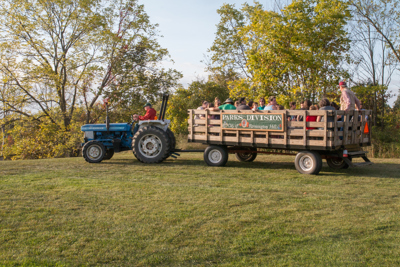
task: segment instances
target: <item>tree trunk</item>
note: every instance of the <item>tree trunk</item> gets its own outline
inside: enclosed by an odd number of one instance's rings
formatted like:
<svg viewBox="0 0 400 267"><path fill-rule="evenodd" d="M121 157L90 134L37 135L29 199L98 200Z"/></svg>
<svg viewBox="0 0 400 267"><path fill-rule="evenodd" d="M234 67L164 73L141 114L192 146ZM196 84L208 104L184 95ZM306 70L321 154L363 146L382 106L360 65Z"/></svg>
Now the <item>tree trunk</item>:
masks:
<svg viewBox="0 0 400 267"><path fill-rule="evenodd" d="M373 109L373 125L376 126L377 124L377 99L376 92L374 92L374 96Z"/></svg>

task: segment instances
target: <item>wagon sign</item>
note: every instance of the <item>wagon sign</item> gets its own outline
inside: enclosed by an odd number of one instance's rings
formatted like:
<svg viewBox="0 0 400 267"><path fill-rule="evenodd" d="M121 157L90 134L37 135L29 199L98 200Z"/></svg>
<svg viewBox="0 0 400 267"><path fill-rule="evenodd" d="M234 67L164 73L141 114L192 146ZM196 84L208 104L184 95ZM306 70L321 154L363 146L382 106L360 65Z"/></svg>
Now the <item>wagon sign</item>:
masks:
<svg viewBox="0 0 400 267"><path fill-rule="evenodd" d="M267 114L248 114L240 113L234 114L233 112L228 114L223 114L221 118L222 126L223 129L238 129L242 130L245 129L252 130L275 131L284 131L284 125L283 114L275 114L271 113Z"/></svg>

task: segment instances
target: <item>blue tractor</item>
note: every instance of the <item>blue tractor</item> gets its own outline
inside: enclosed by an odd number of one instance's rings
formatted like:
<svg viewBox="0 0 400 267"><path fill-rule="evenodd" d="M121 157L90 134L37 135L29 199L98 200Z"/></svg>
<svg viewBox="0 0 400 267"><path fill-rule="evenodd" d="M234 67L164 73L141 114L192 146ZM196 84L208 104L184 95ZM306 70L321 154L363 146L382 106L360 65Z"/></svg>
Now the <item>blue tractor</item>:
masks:
<svg viewBox="0 0 400 267"><path fill-rule="evenodd" d="M81 129L84 133L84 143L82 143L82 154L84 159L90 163L99 163L104 160L110 160L115 153L128 150L132 150L135 157L142 163L159 163L171 156L175 158L180 154L175 153L175 147L176 141L173 133L168 127L171 121L164 119L168 99L168 95L164 95L158 120L153 120L139 121L139 129L134 136L133 133L134 123L110 123L108 115L108 105L106 104L107 109L106 124L87 124L82 126Z"/></svg>

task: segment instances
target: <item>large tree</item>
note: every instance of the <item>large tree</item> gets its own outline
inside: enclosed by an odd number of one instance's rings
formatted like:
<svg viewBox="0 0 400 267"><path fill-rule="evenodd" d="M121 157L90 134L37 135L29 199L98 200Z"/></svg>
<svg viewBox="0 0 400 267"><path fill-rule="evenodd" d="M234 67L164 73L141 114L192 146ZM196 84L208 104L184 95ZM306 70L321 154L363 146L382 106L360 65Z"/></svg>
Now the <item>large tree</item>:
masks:
<svg viewBox="0 0 400 267"><path fill-rule="evenodd" d="M211 55L210 67L214 70L235 70L241 78L231 83L231 96L247 96L251 98L273 94L280 94L289 98L303 97L314 98L333 92L339 79L348 76L341 64L348 59L349 40L345 29L346 21L350 15L347 4L342 1L295 0L280 12L264 11L258 2L253 6L244 5L240 11L229 5L225 5L220 9L221 19L214 44L210 49Z"/></svg>
<svg viewBox="0 0 400 267"><path fill-rule="evenodd" d="M159 46L156 39L157 35L156 25L151 24L143 6L138 4L136 0L2 0L0 4L0 73L4 81L8 83L9 92L14 96L1 99L7 112L17 113L38 121L44 116L53 123L62 122L61 127L68 129L77 106L82 103L86 111L86 121L91 122L97 118L92 113L101 97L113 97L119 108L123 102L125 107L131 109L148 99L155 100L162 93L175 84L180 74L173 70L164 70L157 64L168 56L168 52Z"/></svg>
<svg viewBox="0 0 400 267"><path fill-rule="evenodd" d="M384 128L384 120L387 101L392 95L388 89L392 79L393 74L397 68L400 62L398 37L399 25L398 21L400 9L397 6L398 1L381 1L364 0L360 1L350 1L350 5L353 16L353 22L349 30L352 38L352 55L353 59L351 80L357 85L358 92L365 92L362 97L366 98L366 108L373 109L373 124L377 125L378 115L380 118L380 125ZM364 85L365 89L359 89Z"/></svg>

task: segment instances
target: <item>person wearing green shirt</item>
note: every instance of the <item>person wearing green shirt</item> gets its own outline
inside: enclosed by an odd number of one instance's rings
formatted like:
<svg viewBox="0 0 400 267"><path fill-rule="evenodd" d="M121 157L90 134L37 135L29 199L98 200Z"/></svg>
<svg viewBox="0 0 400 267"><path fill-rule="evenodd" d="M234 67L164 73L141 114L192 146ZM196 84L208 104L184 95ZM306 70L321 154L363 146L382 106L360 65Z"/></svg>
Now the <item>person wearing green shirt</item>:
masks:
<svg viewBox="0 0 400 267"><path fill-rule="evenodd" d="M262 96L259 100L259 105L258 110L264 110L265 106L265 100Z"/></svg>
<svg viewBox="0 0 400 267"><path fill-rule="evenodd" d="M236 110L236 108L233 104L233 100L229 98L224 102L225 103L217 108L220 110Z"/></svg>

